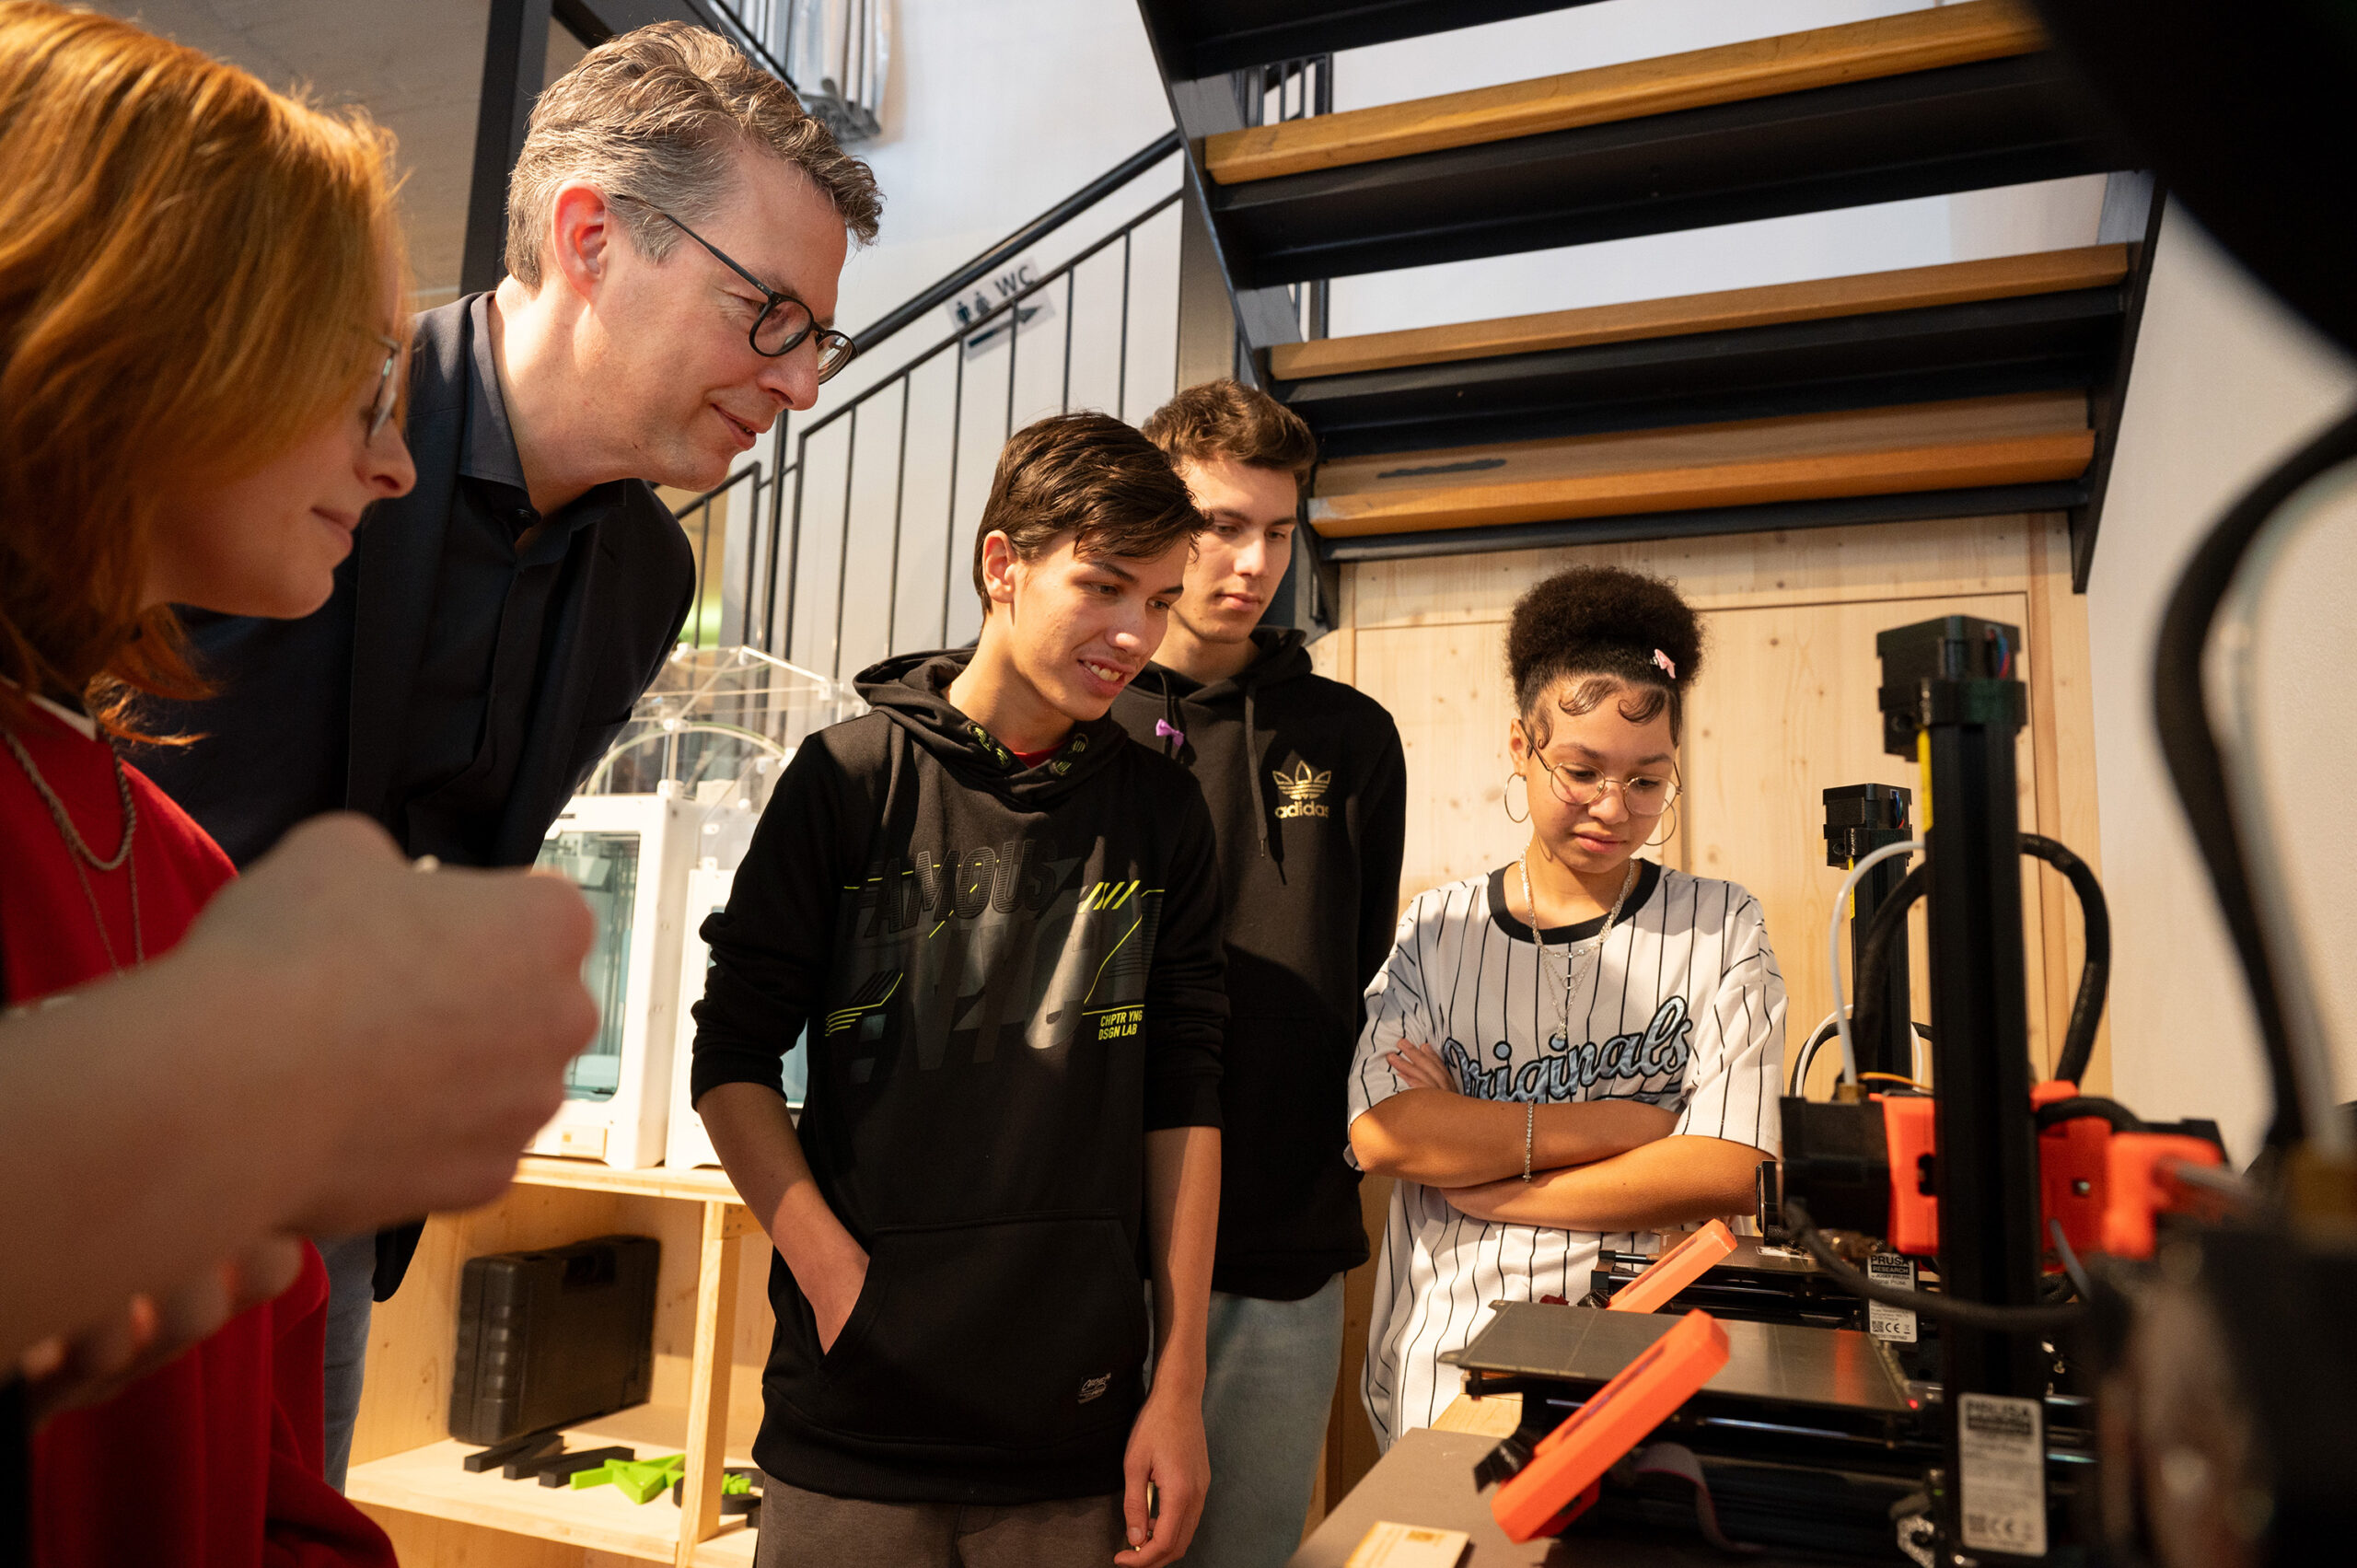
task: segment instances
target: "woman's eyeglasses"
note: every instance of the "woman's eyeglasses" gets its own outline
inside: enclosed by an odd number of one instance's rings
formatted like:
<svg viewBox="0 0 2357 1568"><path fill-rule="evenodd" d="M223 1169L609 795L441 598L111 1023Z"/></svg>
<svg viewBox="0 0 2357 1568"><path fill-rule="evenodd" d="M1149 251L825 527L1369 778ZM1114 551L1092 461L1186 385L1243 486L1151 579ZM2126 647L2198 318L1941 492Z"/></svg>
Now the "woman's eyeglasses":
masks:
<svg viewBox="0 0 2357 1568"><path fill-rule="evenodd" d="M373 442L392 416L398 401L398 382L396 375L402 345L378 333L377 340L388 350L377 377L376 391L367 418L367 439Z"/></svg>
<svg viewBox="0 0 2357 1568"><path fill-rule="evenodd" d="M1554 795L1568 806L1588 807L1608 791L1619 790L1626 811L1632 817L1655 818L1665 812L1678 796L1678 784L1675 778L1648 775L1615 778L1594 769L1572 764L1548 765L1544 763Z"/></svg>

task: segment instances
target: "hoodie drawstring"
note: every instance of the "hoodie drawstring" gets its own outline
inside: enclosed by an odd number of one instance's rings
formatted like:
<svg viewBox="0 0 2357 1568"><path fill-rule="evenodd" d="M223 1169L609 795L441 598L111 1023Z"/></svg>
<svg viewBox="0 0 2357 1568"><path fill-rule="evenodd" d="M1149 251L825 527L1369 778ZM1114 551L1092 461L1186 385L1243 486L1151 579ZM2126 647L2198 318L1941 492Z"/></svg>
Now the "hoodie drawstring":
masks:
<svg viewBox="0 0 2357 1568"><path fill-rule="evenodd" d="M1254 686L1248 682L1243 686L1246 734L1244 763L1248 776L1246 782L1254 807L1254 816L1260 859L1270 859L1268 844L1268 807L1260 784L1257 742Z"/></svg>
<svg viewBox="0 0 2357 1568"><path fill-rule="evenodd" d="M1156 725L1156 735L1166 742L1166 755L1176 760L1185 744L1185 734L1177 722L1179 716L1172 684L1166 679L1160 683L1164 710L1163 717Z"/></svg>

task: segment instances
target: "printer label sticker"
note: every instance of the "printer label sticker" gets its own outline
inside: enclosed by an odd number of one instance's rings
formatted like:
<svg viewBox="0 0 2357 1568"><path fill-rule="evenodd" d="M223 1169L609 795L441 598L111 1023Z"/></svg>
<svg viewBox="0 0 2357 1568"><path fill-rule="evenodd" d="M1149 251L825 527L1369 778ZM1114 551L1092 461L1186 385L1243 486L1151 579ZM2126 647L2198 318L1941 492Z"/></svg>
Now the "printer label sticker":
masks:
<svg viewBox="0 0 2357 1568"><path fill-rule="evenodd" d="M1957 1409L1962 1534L1965 1550L2038 1557L2048 1551L2042 1412L2037 1400L1969 1393L1961 1394Z"/></svg>
<svg viewBox="0 0 2357 1568"><path fill-rule="evenodd" d="M1867 1303L1868 1330L1875 1338L1887 1342L1912 1343L1918 1340L1917 1315L1912 1309L1872 1302ZM1874 1253L1865 1260L1867 1275L1876 1283L1909 1289L1916 1287L1917 1274L1913 1260L1896 1253Z"/></svg>

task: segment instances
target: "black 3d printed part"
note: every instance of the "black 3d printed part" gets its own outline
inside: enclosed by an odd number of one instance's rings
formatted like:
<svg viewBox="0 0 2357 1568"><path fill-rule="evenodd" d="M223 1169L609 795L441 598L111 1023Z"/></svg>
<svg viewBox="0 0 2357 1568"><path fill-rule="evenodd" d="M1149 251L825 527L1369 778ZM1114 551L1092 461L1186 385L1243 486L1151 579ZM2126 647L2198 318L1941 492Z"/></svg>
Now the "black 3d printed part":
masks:
<svg viewBox="0 0 2357 1568"><path fill-rule="evenodd" d="M654 1238L616 1235L551 1249L478 1257L463 1269L449 1424L450 1435L459 1442L493 1445L529 1433L573 1424L645 1401L651 1386L653 1322L660 1246Z"/></svg>

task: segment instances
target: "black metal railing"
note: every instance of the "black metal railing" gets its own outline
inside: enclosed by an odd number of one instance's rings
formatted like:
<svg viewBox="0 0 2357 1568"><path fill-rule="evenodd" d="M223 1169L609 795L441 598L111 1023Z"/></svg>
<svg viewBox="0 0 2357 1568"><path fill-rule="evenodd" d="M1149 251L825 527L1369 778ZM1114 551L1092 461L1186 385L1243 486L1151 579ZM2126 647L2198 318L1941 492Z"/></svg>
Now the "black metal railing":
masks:
<svg viewBox="0 0 2357 1568"><path fill-rule="evenodd" d="M1177 387L1178 139L1163 137L859 333L864 354L958 302L978 280L997 276L1003 290L830 411L788 431L782 420L768 468L769 526L744 533L729 519L729 606L722 624L740 641L837 679L902 646L943 646L966 638L979 622L979 605L966 609L957 558L985 498L999 447L1020 423L1076 407L1100 407L1122 418L1139 417ZM1007 285L1007 263L1104 200L1165 165L1173 187L1044 273Z"/></svg>
<svg viewBox="0 0 2357 1568"><path fill-rule="evenodd" d="M732 531L750 538L761 515L762 500L772 486L765 465L758 460L732 473L723 483L684 504L673 514L689 539L696 568L696 589L687 622L680 632L679 643L698 649L723 647L730 617L726 565ZM731 527L731 513L738 505L737 494L741 489L745 526L740 531ZM715 514L720 526L715 537Z"/></svg>
<svg viewBox="0 0 2357 1568"><path fill-rule="evenodd" d="M741 48L759 64L794 87L807 108L846 144L877 135L889 54L889 14L885 0L701 0Z"/></svg>
<svg viewBox="0 0 2357 1568"><path fill-rule="evenodd" d="M1332 113L1332 55L1319 54L1231 72L1231 86L1247 128ZM1322 339L1328 335L1329 285L1326 280L1314 280L1288 286L1304 340Z"/></svg>
<svg viewBox="0 0 2357 1568"><path fill-rule="evenodd" d="M740 643L838 680L890 652L963 642L980 623L980 605L960 591L960 558L986 496L1000 445L1023 422L1079 407L1099 407L1124 420L1141 416L1178 388L1181 137L1169 132L856 333L862 352L841 384L848 399L806 423L781 417L767 454L678 514L698 543L699 589L691 643ZM1250 124L1331 111L1331 60L1324 55L1262 68ZM1038 247L1153 173L1166 170L1169 187L1039 276L1019 265ZM1325 335L1327 309L1323 282L1295 290L1306 338ZM892 342L946 308L951 328L893 365ZM1256 73L1236 74L1239 104L1251 96ZM764 0L706 0L749 13Z"/></svg>

